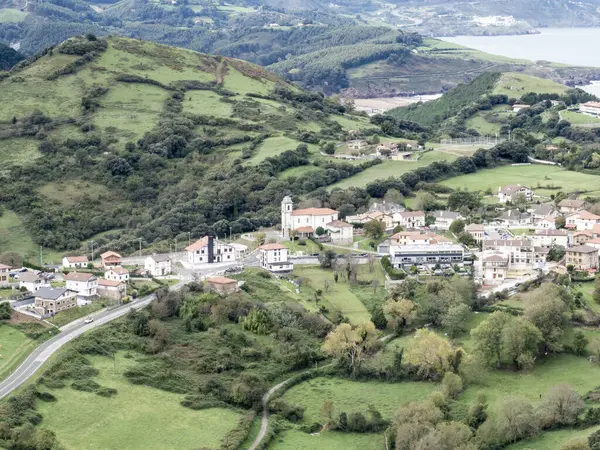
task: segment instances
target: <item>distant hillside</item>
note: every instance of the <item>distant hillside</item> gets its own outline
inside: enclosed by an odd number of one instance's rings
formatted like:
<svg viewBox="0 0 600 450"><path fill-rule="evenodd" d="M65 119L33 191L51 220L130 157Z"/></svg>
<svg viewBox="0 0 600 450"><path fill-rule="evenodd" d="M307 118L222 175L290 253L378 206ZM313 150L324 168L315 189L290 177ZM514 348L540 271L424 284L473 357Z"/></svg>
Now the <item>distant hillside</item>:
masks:
<svg viewBox="0 0 600 450"><path fill-rule="evenodd" d="M0 43L0 70L8 70L13 67L13 66L25 58L22 55L13 49L7 46Z"/></svg>
<svg viewBox="0 0 600 450"><path fill-rule="evenodd" d="M366 119L344 115L341 104L301 90L262 68L242 61L123 38L73 38L36 58L22 62L0 80L0 177L3 183L0 200L4 223L13 231L5 238L0 232L0 252L19 246L25 252L44 246L46 256L53 250L75 249L93 237L98 247L132 250L141 236L145 245L178 239L180 243L210 231L222 235L247 231L279 222L279 202L284 195L298 195L337 181L361 170L360 165L332 164L319 155L319 142L337 142L345 137L345 130L370 127ZM317 175L276 178L283 170L309 164L324 165ZM11 241L10 236L19 236L19 242ZM28 232L27 241L23 236L23 228Z"/></svg>

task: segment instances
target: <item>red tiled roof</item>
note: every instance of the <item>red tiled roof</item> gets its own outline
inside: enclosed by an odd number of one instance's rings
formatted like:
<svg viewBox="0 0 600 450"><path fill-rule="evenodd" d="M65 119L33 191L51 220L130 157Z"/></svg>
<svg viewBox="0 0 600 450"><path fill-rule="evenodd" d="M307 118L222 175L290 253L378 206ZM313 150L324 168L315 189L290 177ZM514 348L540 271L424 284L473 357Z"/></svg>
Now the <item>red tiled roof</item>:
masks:
<svg viewBox="0 0 600 450"><path fill-rule="evenodd" d="M70 281L76 281L80 282L85 281L90 281L90 280L95 278L95 276L89 273L75 272L71 272L64 276L64 279Z"/></svg>
<svg viewBox="0 0 600 450"><path fill-rule="evenodd" d="M423 216L425 215L424 211L405 211L398 214L402 215L401 216L406 218L411 217L416 217Z"/></svg>
<svg viewBox="0 0 600 450"><path fill-rule="evenodd" d="M66 258L69 263L84 263L88 262L88 257L86 256L67 256Z"/></svg>
<svg viewBox="0 0 600 450"><path fill-rule="evenodd" d="M220 284L222 285L227 284L231 284L236 283L237 285L237 280L232 279L224 277L213 277L206 280L210 283L215 284Z"/></svg>
<svg viewBox="0 0 600 450"><path fill-rule="evenodd" d="M98 282L98 286L116 287L124 283L124 281L99 279Z"/></svg>
<svg viewBox="0 0 600 450"><path fill-rule="evenodd" d="M353 226L343 221L336 220L336 221L329 222L326 226L329 226L337 228L353 228Z"/></svg>
<svg viewBox="0 0 600 450"><path fill-rule="evenodd" d="M115 267L111 269L110 268L109 272L114 272L119 275L122 275L129 274L129 270L122 267Z"/></svg>
<svg viewBox="0 0 600 450"><path fill-rule="evenodd" d="M600 220L600 216L594 214L588 211L582 211L578 213L575 215L579 217L577 218L588 220Z"/></svg>
<svg viewBox="0 0 600 450"><path fill-rule="evenodd" d="M207 246L208 244L209 238L206 236L192 244L185 248L185 250L190 251L195 251Z"/></svg>
<svg viewBox="0 0 600 450"><path fill-rule="evenodd" d="M0 269L11 269L11 266L6 265L2 264L0 264Z"/></svg>
<svg viewBox="0 0 600 450"><path fill-rule="evenodd" d="M335 210L327 208L307 208L305 209L299 209L292 212L292 216L307 215L315 216L324 215L330 215L338 213Z"/></svg>
<svg viewBox="0 0 600 450"><path fill-rule="evenodd" d="M309 226L304 226L306 227L300 227L295 230L296 231L300 233L313 233L314 231L314 229L313 228Z"/></svg>
<svg viewBox="0 0 600 450"><path fill-rule="evenodd" d="M121 255L115 252L111 251L108 251L100 255L102 259L104 259L108 258L112 256L116 257L121 258Z"/></svg>

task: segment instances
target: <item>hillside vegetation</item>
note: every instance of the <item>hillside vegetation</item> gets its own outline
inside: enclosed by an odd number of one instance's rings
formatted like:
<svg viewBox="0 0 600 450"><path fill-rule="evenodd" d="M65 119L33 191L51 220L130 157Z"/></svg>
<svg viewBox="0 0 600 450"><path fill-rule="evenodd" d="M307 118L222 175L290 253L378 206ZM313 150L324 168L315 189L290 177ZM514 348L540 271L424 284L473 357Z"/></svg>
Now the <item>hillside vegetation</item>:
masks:
<svg viewBox="0 0 600 450"><path fill-rule="evenodd" d="M326 163L318 153L317 143L343 139L346 129L369 127L367 120L343 115L344 107L319 95L304 92L259 67L237 60L216 57L125 38L100 39L90 36L72 39L18 66L0 80L0 147L1 177L6 187L0 197L0 209L18 214L36 244L60 250L76 249L82 241L112 229L123 230L100 240L123 250L133 246L138 236L147 244L181 235L180 241L212 231L217 233L242 232L273 224L279 221L278 201L286 193L299 193L332 183L362 170L360 165ZM324 170L319 178L309 176L278 180L276 175L290 167L321 163Z"/></svg>

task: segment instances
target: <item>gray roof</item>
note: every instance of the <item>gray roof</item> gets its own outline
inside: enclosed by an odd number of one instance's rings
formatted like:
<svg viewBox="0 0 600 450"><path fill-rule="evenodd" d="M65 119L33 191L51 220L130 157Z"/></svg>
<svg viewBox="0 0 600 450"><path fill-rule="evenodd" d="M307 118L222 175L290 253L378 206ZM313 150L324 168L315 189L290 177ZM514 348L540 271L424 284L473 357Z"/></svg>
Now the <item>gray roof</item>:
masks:
<svg viewBox="0 0 600 450"><path fill-rule="evenodd" d="M521 220L529 217L531 216L527 213L522 213L518 210L508 210L503 213L501 217L502 220Z"/></svg>
<svg viewBox="0 0 600 450"><path fill-rule="evenodd" d="M156 262L162 262L169 261L170 259L168 255L164 254L155 254L157 255L152 255L151 258Z"/></svg>
<svg viewBox="0 0 600 450"><path fill-rule="evenodd" d="M34 282L39 280L40 278L38 275L32 272L25 272L19 275L19 281L28 282Z"/></svg>
<svg viewBox="0 0 600 450"><path fill-rule="evenodd" d="M459 212L449 211L436 211L432 214L436 219L439 218L446 218L450 219L455 220L460 217L462 217Z"/></svg>
<svg viewBox="0 0 600 450"><path fill-rule="evenodd" d="M35 297L51 300L56 300L64 294L68 292L75 292L65 288L57 288L45 287L40 289L35 293Z"/></svg>
<svg viewBox="0 0 600 450"><path fill-rule="evenodd" d="M598 249L594 247L585 245L569 248L568 247L567 252L582 253L593 253L598 252Z"/></svg>
<svg viewBox="0 0 600 450"><path fill-rule="evenodd" d="M546 203L547 204L542 204L535 208L533 212L534 214L542 216L547 216L554 212L555 208L552 204Z"/></svg>

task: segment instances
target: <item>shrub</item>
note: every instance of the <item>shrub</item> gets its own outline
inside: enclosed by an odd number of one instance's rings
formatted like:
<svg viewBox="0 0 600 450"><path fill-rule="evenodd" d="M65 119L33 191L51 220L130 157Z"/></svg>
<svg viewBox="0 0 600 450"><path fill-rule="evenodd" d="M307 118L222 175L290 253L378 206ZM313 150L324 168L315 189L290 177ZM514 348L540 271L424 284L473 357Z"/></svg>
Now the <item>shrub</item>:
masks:
<svg viewBox="0 0 600 450"><path fill-rule="evenodd" d="M286 419L292 422L299 422L303 419L304 413L304 407L295 405L290 405L282 399L277 399L272 401L269 406L272 411L280 415Z"/></svg>
<svg viewBox="0 0 600 450"><path fill-rule="evenodd" d="M451 372L447 372L444 376L442 382L442 390L444 394L448 398L453 399L457 397L462 392L463 388L463 383L461 377Z"/></svg>
<svg viewBox="0 0 600 450"><path fill-rule="evenodd" d="M100 387L100 385L94 381L90 379L86 379L88 380L77 380L72 383L71 386L73 389L86 392L96 392Z"/></svg>
<svg viewBox="0 0 600 450"><path fill-rule="evenodd" d="M36 394L37 398L43 401L48 402L54 402L57 400L55 396L52 394L48 392L36 392Z"/></svg>
<svg viewBox="0 0 600 450"><path fill-rule="evenodd" d="M117 390L113 388L110 388L101 386L97 389L96 394L101 396L104 397L111 397L117 394Z"/></svg>

